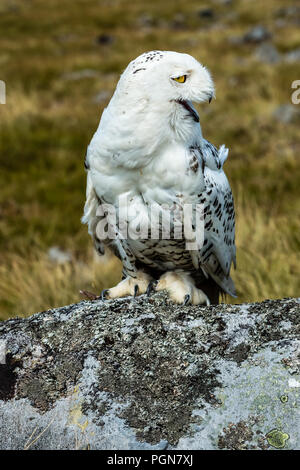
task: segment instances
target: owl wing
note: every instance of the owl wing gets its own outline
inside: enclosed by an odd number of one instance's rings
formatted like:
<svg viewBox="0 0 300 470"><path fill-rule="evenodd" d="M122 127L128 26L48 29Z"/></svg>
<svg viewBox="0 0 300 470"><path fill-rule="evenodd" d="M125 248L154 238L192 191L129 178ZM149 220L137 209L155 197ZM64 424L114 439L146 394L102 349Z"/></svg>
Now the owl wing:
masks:
<svg viewBox="0 0 300 470"><path fill-rule="evenodd" d="M103 242L98 238L96 231L97 225L101 218L97 215L97 211L98 207L101 202L98 197L94 188L90 172L86 164L85 163L85 167L87 171L86 199L84 207L84 213L81 219L81 222L88 225L88 232L92 238L94 243L95 248L99 255L103 255L105 251Z"/></svg>
<svg viewBox="0 0 300 470"><path fill-rule="evenodd" d="M132 277L136 277L135 258L128 246L127 240L123 239L119 232L118 228L107 215L105 211L105 205L96 192L89 169L86 166L87 174L86 201L84 208L84 214L80 221L88 225L88 232L91 236L93 240L95 248L99 255L103 255L105 251L105 246L108 246L123 263L123 271L130 274ZM101 230L96 230L101 222L104 228L110 226L110 233L114 233L116 236L112 238L108 237L101 237ZM102 231L106 234L106 229Z"/></svg>
<svg viewBox="0 0 300 470"><path fill-rule="evenodd" d="M205 188L198 196L198 203L203 210L203 221L204 233L203 244L197 252L192 253L192 257L194 266L201 269L214 280L221 287L223 291L233 296L236 296L235 286L229 274L232 263L236 266L235 229L235 220L234 203L231 188L224 172L222 168L228 154L227 150L223 145L218 151L213 145L205 140L203 146L198 149L198 155L202 162L202 167L204 176Z"/></svg>

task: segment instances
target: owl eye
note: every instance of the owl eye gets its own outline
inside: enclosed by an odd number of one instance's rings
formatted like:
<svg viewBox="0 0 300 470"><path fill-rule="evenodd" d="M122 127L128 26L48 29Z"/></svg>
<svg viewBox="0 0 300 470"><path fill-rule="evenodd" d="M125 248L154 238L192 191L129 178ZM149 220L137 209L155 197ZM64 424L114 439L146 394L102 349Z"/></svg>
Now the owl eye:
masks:
<svg viewBox="0 0 300 470"><path fill-rule="evenodd" d="M183 75L178 77L173 77L172 79L179 83L184 83L186 81L187 75Z"/></svg>

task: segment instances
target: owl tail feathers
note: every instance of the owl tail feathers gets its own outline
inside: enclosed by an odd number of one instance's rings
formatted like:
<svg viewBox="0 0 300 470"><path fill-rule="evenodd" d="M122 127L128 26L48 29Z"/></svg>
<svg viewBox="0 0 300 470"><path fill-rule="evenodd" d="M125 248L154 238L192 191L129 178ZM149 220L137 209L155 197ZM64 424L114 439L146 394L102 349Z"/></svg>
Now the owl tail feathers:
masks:
<svg viewBox="0 0 300 470"><path fill-rule="evenodd" d="M235 298L237 297L237 295L234 283L231 277L230 276L222 278L221 282L217 282L224 291L225 292Z"/></svg>
<svg viewBox="0 0 300 470"><path fill-rule="evenodd" d="M223 277L214 275L213 273L209 273L210 275L214 280L220 287L224 292L235 298L237 297L237 295L234 283L231 277L229 276L225 276L225 273Z"/></svg>
<svg viewBox="0 0 300 470"><path fill-rule="evenodd" d="M226 278L226 282L224 282L224 279L222 284L225 286L223 287L225 291L226 292L230 295L235 298L237 298L237 294L235 286L233 281L231 277L229 276L230 277Z"/></svg>

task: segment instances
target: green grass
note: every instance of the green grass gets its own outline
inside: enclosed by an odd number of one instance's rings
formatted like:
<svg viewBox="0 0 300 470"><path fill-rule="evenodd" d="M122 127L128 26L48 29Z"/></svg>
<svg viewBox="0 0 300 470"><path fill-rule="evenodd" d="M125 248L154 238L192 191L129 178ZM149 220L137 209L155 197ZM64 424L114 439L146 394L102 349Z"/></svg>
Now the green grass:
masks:
<svg viewBox="0 0 300 470"><path fill-rule="evenodd" d="M298 256L300 246L299 159L299 119L285 125L273 118L274 110L282 104L290 103L291 83L299 77L299 64L280 63L273 65L258 62L254 57L255 45L233 45L229 38L241 35L256 24L262 24L272 32L273 42L282 54L300 46L300 33L295 22L290 20L281 27L275 26L279 9L295 3L283 0L268 0L261 2L234 0L230 6L214 1L185 0L173 1L78 0L13 0L2 0L0 4L0 78L7 84L7 105L0 105L0 257L0 320L79 300L78 289L99 290L116 282L121 271L116 261L97 264L94 260L86 228L80 224L85 193L84 155L107 100L100 104L94 103L94 97L103 90L112 95L120 74L128 62L144 51L158 48L191 53L211 70L216 84L217 98L211 105L199 107L204 136L217 145L224 143L231 149L226 169L236 199L238 268L233 274L239 294L238 302L300 295L300 276ZM48 248L54 245L73 251L73 262L65 266L52 265L46 255ZM85 69L94 70L94 76L75 80L68 79L71 73ZM213 19L202 19L196 12L206 7L214 8ZM103 33L111 35L114 39L110 44L100 45L96 38Z"/></svg>

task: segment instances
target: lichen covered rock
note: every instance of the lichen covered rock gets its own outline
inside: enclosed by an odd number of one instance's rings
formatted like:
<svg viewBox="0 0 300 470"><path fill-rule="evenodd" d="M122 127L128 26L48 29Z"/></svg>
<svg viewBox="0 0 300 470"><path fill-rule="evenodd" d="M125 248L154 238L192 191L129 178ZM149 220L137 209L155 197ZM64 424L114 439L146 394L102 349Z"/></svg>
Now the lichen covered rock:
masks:
<svg viewBox="0 0 300 470"><path fill-rule="evenodd" d="M206 307L173 305L163 292L147 298L143 296L109 301L87 301L37 314L25 319L12 319L0 324L0 418L0 449L7 449L231 449L300 449L300 428L299 405L300 381L300 299L288 299L241 305L223 305Z"/></svg>

